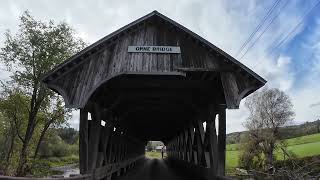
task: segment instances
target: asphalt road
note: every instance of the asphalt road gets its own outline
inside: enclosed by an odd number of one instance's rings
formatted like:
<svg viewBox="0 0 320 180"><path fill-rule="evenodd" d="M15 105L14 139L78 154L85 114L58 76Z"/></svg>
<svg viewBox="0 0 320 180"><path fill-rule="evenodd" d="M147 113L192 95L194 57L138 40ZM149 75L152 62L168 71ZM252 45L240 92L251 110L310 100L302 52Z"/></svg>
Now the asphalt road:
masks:
<svg viewBox="0 0 320 180"><path fill-rule="evenodd" d="M141 165L127 174L126 176L119 178L119 180L136 180L134 179L143 180L188 180L190 179L194 180L194 177L187 175L189 173L184 173L171 166L170 165L167 161L163 160L155 159L146 159L143 165Z"/></svg>

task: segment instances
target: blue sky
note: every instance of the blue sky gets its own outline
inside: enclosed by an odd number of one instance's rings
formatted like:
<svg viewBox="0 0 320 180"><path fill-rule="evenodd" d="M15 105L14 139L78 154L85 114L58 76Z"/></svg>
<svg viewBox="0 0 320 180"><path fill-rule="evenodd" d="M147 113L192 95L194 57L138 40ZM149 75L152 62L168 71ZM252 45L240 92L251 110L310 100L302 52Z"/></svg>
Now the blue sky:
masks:
<svg viewBox="0 0 320 180"><path fill-rule="evenodd" d="M304 84L303 82L310 74L315 73L311 71L312 68L317 62L316 58L318 49L312 46L316 44L314 37L318 40L316 36L317 32L319 29L319 16L320 12L318 7L318 11L314 9L310 15L306 16L304 26L299 33L294 36L286 45L278 49L277 55L284 55L292 57L293 59L292 63L290 67L291 71L295 72L295 76L296 80L293 86L296 90L303 88Z"/></svg>
<svg viewBox="0 0 320 180"><path fill-rule="evenodd" d="M320 117L320 18L320 4L301 22L304 22L295 30L279 48L274 49L272 53L269 52L300 22L306 13L316 4L319 0L278 0L278 5L251 42L255 40L275 15L276 17L270 26L256 42L243 58L239 58L243 55L236 56L239 49L277 0L264 1L260 0L180 0L173 1L169 0L156 1L148 0L133 0L129 1L107 0L94 0L90 1L72 0L57 0L53 1L43 0L2 0L0 8L0 47L3 43L5 30L10 29L13 33L18 29L18 18L27 8L35 18L45 21L52 19L56 21L67 21L76 31L78 36L90 43L94 42L117 29L152 11L157 10L195 32L233 56L263 77L268 81L267 86L279 88L287 93L291 97L296 115L294 123L299 123L315 120ZM241 102L240 109L227 111L227 131L231 132L244 130L242 124L249 114ZM0 66L0 80L8 79L9 74L4 68ZM78 112L74 112L74 116L70 123L73 127L78 127Z"/></svg>

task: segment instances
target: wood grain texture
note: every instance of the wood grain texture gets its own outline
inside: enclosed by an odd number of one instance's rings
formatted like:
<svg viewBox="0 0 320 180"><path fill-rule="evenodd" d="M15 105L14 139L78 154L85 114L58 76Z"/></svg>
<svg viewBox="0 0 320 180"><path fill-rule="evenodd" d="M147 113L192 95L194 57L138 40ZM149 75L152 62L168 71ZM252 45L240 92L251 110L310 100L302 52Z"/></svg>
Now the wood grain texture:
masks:
<svg viewBox="0 0 320 180"><path fill-rule="evenodd" d="M226 156L226 107L222 105L221 104L218 108L219 117L218 140L218 162L219 165L217 171L217 175L222 176L226 175L225 174Z"/></svg>
<svg viewBox="0 0 320 180"><path fill-rule="evenodd" d="M80 119L79 138L79 151L80 169L80 173L82 174L86 174L88 171L88 111L84 109L80 109Z"/></svg>
<svg viewBox="0 0 320 180"><path fill-rule="evenodd" d="M136 164L137 158L143 155L145 145L148 140L162 140L167 146L169 157L193 164L203 169L208 179L214 179L218 175L224 175L225 157L225 134L226 126L225 108L234 109L239 108L240 100L264 85L265 81L249 69L221 50L185 28L160 14L154 13L154 15L147 15L147 19L139 20L131 25L123 28L95 43L54 70L44 81L52 89L58 92L64 97L67 107L80 108L80 165L81 173L91 173L91 178L102 179L100 178L110 179L112 174L119 176L126 173L128 169ZM179 46L181 50L180 54L126 52L129 46ZM219 113L219 135L216 134L215 115ZM94 119L88 122L88 111L92 113ZM106 121L106 127L101 127L100 120ZM208 123L204 129L203 122Z"/></svg>
<svg viewBox="0 0 320 180"><path fill-rule="evenodd" d="M218 111L215 105L211 105L206 108L202 109L201 113L181 131L174 137L166 144L167 148L167 154L170 159L177 160L196 165L197 167L202 168L205 173L204 176L209 179L215 179L217 175L217 171L219 170L224 172L224 165L221 159L225 159L225 154L218 152L224 149L219 147L220 146L216 132L215 117ZM206 122L206 127L204 130L203 122ZM220 140L221 146L224 142ZM222 125L219 129L223 127L223 122ZM222 121L226 119L221 118ZM226 137L222 135L221 138Z"/></svg>
<svg viewBox="0 0 320 180"><path fill-rule="evenodd" d="M60 76L52 81L48 82L48 86L57 91L65 98L67 107L80 108L84 107L88 100L99 87L113 78L123 74L145 73L150 75L160 73L172 73L180 71L185 72L205 72L203 71L214 72L225 71L226 67L225 62L217 56L212 55L212 53L191 38L186 38L183 34L169 28L159 22L154 22L145 25L137 30L122 36L113 43L105 46L100 50L92 54L71 70ZM230 85L233 88L239 87L238 92L231 94L226 93L229 99L234 97L234 102L228 101L228 108L237 108L238 98L237 100L236 93L240 94L250 88L254 89L258 88L255 84L246 83L251 81L239 76L238 72L234 72L234 76L224 73L221 74L221 78L224 84ZM144 53L128 53L127 48L131 45L142 46L146 45L171 46L181 46L181 54L166 54ZM230 88L228 85L226 88ZM234 79L228 80L230 78Z"/></svg>

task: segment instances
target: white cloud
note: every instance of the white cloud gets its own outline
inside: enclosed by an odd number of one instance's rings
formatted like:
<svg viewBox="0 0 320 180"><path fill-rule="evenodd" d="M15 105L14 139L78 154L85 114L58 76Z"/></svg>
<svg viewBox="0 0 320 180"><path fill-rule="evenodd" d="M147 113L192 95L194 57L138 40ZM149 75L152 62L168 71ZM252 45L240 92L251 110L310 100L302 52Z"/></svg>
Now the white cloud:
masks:
<svg viewBox="0 0 320 180"><path fill-rule="evenodd" d="M310 106L313 104L319 103L320 101L320 97L317 92L320 92L320 86L318 85L308 85L303 89L297 92L293 93L291 97L293 97L292 99L294 106L294 110L296 114L295 122L297 123L301 123L307 121L313 121L320 118L320 106Z"/></svg>
<svg viewBox="0 0 320 180"><path fill-rule="evenodd" d="M79 36L91 43L144 15L154 10L157 10L183 25L211 42L233 56L245 40L261 20L267 11L272 5L274 1L265 1L251 0L247 1L235 0L200 1L194 0L181 0L173 1L169 0L155 1L146 0L128 1L105 1L101 0L91 1L82 1L74 0L66 1L62 0L50 1L41 1L31 0L17 2L9 1L5 1L0 8L0 43L3 42L3 33L6 28L16 30L18 23L17 13L19 16L23 10L28 9L32 15L43 20L53 19L57 21L65 20L77 30ZM311 1L302 6L296 1L290 1L288 5L261 38L253 47L241 61L243 63L263 77L267 80L270 87L276 87L285 91L291 95L297 112L297 118L306 119L310 117L306 112L316 114L319 110L307 111L305 107L301 107L302 102L308 106L312 103L318 102L311 96L315 96L318 90L313 87L308 91L304 89L300 92L293 92L292 87L295 81L295 74L289 67L295 59L287 55L279 55L281 56L270 55L268 50L284 38L289 31L300 21L300 18L305 11L306 7L310 7ZM248 115L242 104L239 110L228 111L227 116L227 132L242 130L242 123ZM320 61L315 61L313 69L320 72ZM288 40L299 34L305 26L301 26ZM75 117L70 123L77 127L78 117ZM313 44L315 49L319 50L319 43ZM319 42L320 36L314 40ZM319 59L320 53L315 56ZM318 77L309 77L318 80Z"/></svg>
<svg viewBox="0 0 320 180"><path fill-rule="evenodd" d="M249 115L249 111L244 107L244 99L240 104L240 108L237 110L227 110L227 120L226 124L227 128L227 132L239 132L245 130L243 124L248 116Z"/></svg>
<svg viewBox="0 0 320 180"><path fill-rule="evenodd" d="M71 125L69 126L79 130L80 113L80 111L78 110L76 110L72 112L72 118L67 122Z"/></svg>
<svg viewBox="0 0 320 180"><path fill-rule="evenodd" d="M296 123L301 123L305 121L313 121L320 118L320 105L319 107L320 99L319 93L320 91L320 44L319 46L320 38L320 19L318 19L312 33L308 34L306 39L303 43L305 49L308 53L312 55L311 59L306 59L306 64L309 65L307 74L306 72L300 83L304 84L300 88L296 89L292 89L289 93L292 99L294 105L294 109L296 113Z"/></svg>

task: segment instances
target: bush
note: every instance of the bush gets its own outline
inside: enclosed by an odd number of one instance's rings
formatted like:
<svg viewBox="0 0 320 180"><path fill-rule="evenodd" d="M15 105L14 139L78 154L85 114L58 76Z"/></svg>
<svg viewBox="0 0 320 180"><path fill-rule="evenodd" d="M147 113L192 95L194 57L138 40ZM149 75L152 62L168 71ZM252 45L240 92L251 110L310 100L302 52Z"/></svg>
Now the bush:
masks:
<svg viewBox="0 0 320 180"><path fill-rule="evenodd" d="M64 127L65 128L61 128L57 129L57 134L58 132L59 137L61 137L63 141L69 144L75 144L77 141L79 137L79 132L76 130L72 128L68 128Z"/></svg>
<svg viewBox="0 0 320 180"><path fill-rule="evenodd" d="M53 148L52 151L52 156L57 157L62 157L67 156L71 154L69 150L69 145L68 147L65 143L61 142L62 143L56 144L56 145L51 148Z"/></svg>
<svg viewBox="0 0 320 180"><path fill-rule="evenodd" d="M316 165L311 169L313 170L319 173L320 173L320 155L316 155L318 156L310 156L302 158L300 158L294 157L286 160L276 161L274 164L274 166L278 169L283 167L287 167L290 169L294 169L298 167L306 167Z"/></svg>
<svg viewBox="0 0 320 180"><path fill-rule="evenodd" d="M320 156L310 156L312 157L296 158L291 158L286 160L280 161L275 161L274 165L276 169L276 175L284 177L287 177L287 179L318 179L320 172Z"/></svg>
<svg viewBox="0 0 320 180"><path fill-rule="evenodd" d="M50 164L45 160L35 159L37 160L32 160L28 166L32 168L29 168L30 173L34 176L37 177L49 176L53 174L53 173L50 169Z"/></svg>
<svg viewBox="0 0 320 180"><path fill-rule="evenodd" d="M79 149L78 144L75 144L71 145L63 141L59 136L55 135L52 137L48 138L48 140L44 141L41 145L39 153L41 158L56 157L63 157L73 155L73 154L78 155L79 151Z"/></svg>

